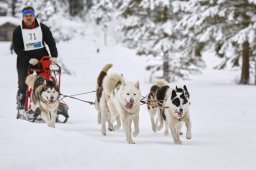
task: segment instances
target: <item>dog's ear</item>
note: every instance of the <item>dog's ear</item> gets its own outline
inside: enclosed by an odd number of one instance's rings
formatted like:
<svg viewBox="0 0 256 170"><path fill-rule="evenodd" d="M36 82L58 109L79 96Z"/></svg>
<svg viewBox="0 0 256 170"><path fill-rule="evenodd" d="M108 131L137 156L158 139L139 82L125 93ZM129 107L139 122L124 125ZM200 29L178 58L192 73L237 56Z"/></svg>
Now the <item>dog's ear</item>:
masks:
<svg viewBox="0 0 256 170"><path fill-rule="evenodd" d="M136 88L139 89L140 89L139 81L137 81L135 85Z"/></svg>
<svg viewBox="0 0 256 170"><path fill-rule="evenodd" d="M177 95L175 90L172 90L171 100L173 100Z"/></svg>
<svg viewBox="0 0 256 170"><path fill-rule="evenodd" d="M183 86L184 90L188 92L186 85Z"/></svg>
<svg viewBox="0 0 256 170"><path fill-rule="evenodd" d="M182 93L184 90L183 89L176 86L176 92Z"/></svg>
<svg viewBox="0 0 256 170"><path fill-rule="evenodd" d="M186 86L185 84L183 87L185 91L185 93L188 97L189 99L190 95Z"/></svg>

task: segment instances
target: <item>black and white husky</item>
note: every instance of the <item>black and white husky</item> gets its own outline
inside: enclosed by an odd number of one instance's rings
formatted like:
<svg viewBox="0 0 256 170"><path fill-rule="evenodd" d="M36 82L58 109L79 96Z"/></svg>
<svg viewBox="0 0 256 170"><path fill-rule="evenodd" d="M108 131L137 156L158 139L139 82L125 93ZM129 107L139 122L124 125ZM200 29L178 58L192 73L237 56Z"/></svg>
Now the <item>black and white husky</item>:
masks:
<svg viewBox="0 0 256 170"><path fill-rule="evenodd" d="M181 129L184 122L187 130L186 135L187 140L192 138L191 131L191 122L189 112L189 108L190 102L189 100L190 96L187 88L185 85L181 88L176 87L175 89L171 89L166 81L162 80L157 80L155 84L151 88L148 98L148 109L151 115L152 129L155 133L157 127L158 130L162 130L164 120L165 130L164 135L168 135L170 128L173 139L175 144L181 144L180 135L182 134ZM158 117L159 121L159 126L157 121L154 121L155 117Z"/></svg>
<svg viewBox="0 0 256 170"><path fill-rule="evenodd" d="M102 127L102 131L103 135L106 135L106 131L105 122L114 123L116 120L117 124L113 128L117 129L121 126L120 120L122 120L122 124L126 135L126 139L128 143L133 144L135 143L132 138L132 136L136 137L139 133L139 117L140 105L141 93L139 85L139 81L135 83L130 81L125 81L121 74L114 73L107 75L107 70L113 66L109 64L104 66L98 78L96 108L98 111L100 116L100 120ZM134 125L134 130L132 135L132 122Z"/></svg>
<svg viewBox="0 0 256 170"><path fill-rule="evenodd" d="M29 87L33 89L32 96L32 109L35 113L40 114L41 118L46 122L49 127L55 128L55 123L57 115L57 111L59 104L59 93L58 88L56 85L56 83L50 80L46 80L42 77L31 74L26 79L26 83Z"/></svg>
<svg viewBox="0 0 256 170"><path fill-rule="evenodd" d="M151 120L151 124L153 132L156 132L157 130L161 130L163 126L163 118L161 112L162 114L163 108L163 101L167 99L164 98L169 95L166 95L166 91L169 89L168 82L162 79L158 79L160 80L156 80L152 87L150 89L150 93L148 94L147 107L149 111Z"/></svg>

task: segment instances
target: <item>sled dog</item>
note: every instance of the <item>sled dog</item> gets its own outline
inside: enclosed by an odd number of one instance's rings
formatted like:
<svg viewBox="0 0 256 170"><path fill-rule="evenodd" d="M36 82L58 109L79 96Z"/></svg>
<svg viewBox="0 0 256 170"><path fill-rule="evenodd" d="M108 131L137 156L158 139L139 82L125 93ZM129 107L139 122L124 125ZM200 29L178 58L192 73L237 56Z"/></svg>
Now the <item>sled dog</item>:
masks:
<svg viewBox="0 0 256 170"><path fill-rule="evenodd" d="M113 131L114 130L113 125L110 121L110 113L107 105L107 101L109 97L105 92L103 89L103 81L107 75L108 70L114 66L111 64L106 64L102 69L99 74L97 79L96 88L96 94L95 107L98 112L97 120L98 124L101 124L101 133L104 135L106 135L106 122L108 122L108 129L109 131ZM117 123L121 125L120 120L117 120Z"/></svg>
<svg viewBox="0 0 256 170"><path fill-rule="evenodd" d="M166 81L162 79L157 79L159 80L156 80L152 87L151 86L150 91L148 95L147 106L148 110L150 114L151 123L152 131L155 132L158 130L161 130L163 126L163 118L161 114L161 113L163 110L163 102L165 99L165 94L169 87L167 82Z"/></svg>
<svg viewBox="0 0 256 170"><path fill-rule="evenodd" d="M49 127L55 128L55 123L57 115L57 111L59 104L59 93L58 88L54 82L50 80L45 80L43 77L31 74L26 79L26 83L29 87L33 89L32 96L32 109L35 113L40 114L41 118L46 122Z"/></svg>
<svg viewBox="0 0 256 170"><path fill-rule="evenodd" d="M185 122L186 130L187 128L186 135L187 140L192 138L191 131L191 122L189 112L190 99L190 95L185 84L182 88L177 87L173 89L169 87L168 83L163 80L157 80L155 84L151 88L150 92L148 96L148 109L151 115L152 129L155 133L157 126L157 130L161 130L163 126L162 120L164 121L165 129L164 135L168 135L170 129L175 144L181 144L180 137L182 135L181 128ZM156 114L159 117L160 123L159 127L153 118Z"/></svg>
<svg viewBox="0 0 256 170"><path fill-rule="evenodd" d="M121 74L113 73L105 76L100 82L102 82L102 89L98 99L100 98L99 103L101 118L101 122L107 121L106 116L105 117L107 111L109 114L111 123L118 122L114 127L116 129L120 128L120 120L122 120L123 127L126 137L127 142L131 144L135 143L132 138L132 135L135 137L139 134L139 117L140 105L141 93L139 85L139 82L126 81ZM134 130L132 134L132 131L132 122L134 125ZM103 124L103 132L107 131L106 130ZM107 64L103 69L103 71L106 66L107 68ZM100 77L101 73L99 76Z"/></svg>

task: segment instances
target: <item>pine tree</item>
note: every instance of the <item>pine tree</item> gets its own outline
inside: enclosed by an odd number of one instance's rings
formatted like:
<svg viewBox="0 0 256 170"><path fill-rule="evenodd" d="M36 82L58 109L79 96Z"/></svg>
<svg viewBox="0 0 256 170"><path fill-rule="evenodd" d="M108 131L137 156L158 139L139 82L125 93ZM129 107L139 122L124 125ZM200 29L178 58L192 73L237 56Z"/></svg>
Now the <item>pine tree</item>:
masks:
<svg viewBox="0 0 256 170"><path fill-rule="evenodd" d="M15 17L15 11L17 0L12 0L11 5L12 13L11 11L13 17L14 15Z"/></svg>
<svg viewBox="0 0 256 170"><path fill-rule="evenodd" d="M119 33L116 32L115 29L119 22L116 16L117 16L118 7L122 4L122 0L93 0L93 5L86 15L87 22L88 22L92 23L94 28L93 29L97 30L97 34L96 36L100 38L97 41L103 37L104 41L104 45L107 46L109 42L109 39L118 39Z"/></svg>
<svg viewBox="0 0 256 170"><path fill-rule="evenodd" d="M122 30L125 34L125 38L124 42L128 47L136 49L138 55L154 56L157 61L147 67L147 70L150 70L153 75L161 70L163 71L163 76L155 75L159 77L164 78L168 81L174 81L177 77L188 78L188 76L191 72L198 71L198 69L202 64L200 57L196 57L195 52L191 56L192 51L187 46L186 41L190 41L189 37L184 36L180 31L181 30L175 28L177 23L182 17L182 11L175 11L175 1L158 0L154 1L144 0L130 0L121 8L122 16L125 18ZM162 64L158 62L162 59Z"/></svg>
<svg viewBox="0 0 256 170"><path fill-rule="evenodd" d="M243 60L242 65L241 77L240 84L249 84L249 58L251 53L250 51L255 45L255 28L254 30L255 20L254 22L256 5L252 0L245 0L241 1L233 0L215 0L204 1L190 0L185 3L181 4L181 5L187 14L178 24L179 28L184 30L184 34L192 34L194 38L192 42L204 44L204 46L215 46L216 54L225 59L222 64L217 67L220 68L225 68L230 66L233 67L240 65L239 60L242 56Z"/></svg>
<svg viewBox="0 0 256 170"><path fill-rule="evenodd" d="M7 0L1 0L0 3L0 16L3 16L10 15L11 11L9 10L11 6L11 2Z"/></svg>
<svg viewBox="0 0 256 170"><path fill-rule="evenodd" d="M85 7L86 2L83 0L68 0L69 6L69 14L72 16L77 16L82 13Z"/></svg>

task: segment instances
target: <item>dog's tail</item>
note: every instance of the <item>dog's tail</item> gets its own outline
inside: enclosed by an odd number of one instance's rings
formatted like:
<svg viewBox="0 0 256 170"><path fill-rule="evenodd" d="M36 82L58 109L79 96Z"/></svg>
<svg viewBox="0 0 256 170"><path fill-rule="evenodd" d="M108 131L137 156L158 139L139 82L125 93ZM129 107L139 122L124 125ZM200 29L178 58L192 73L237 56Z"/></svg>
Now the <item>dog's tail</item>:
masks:
<svg viewBox="0 0 256 170"><path fill-rule="evenodd" d="M107 76L106 77L103 82L103 88L108 96L109 95L110 95L113 90L124 82L123 76L121 74L113 73Z"/></svg>
<svg viewBox="0 0 256 170"><path fill-rule="evenodd" d="M102 69L97 79L97 87L102 87L103 81L103 80L107 74L108 70L111 68L112 68L113 65L111 64L106 64Z"/></svg>
<svg viewBox="0 0 256 170"><path fill-rule="evenodd" d="M168 82L163 79L158 79L154 82L154 86L155 85L160 88L164 87L162 86L167 86L168 84Z"/></svg>
<svg viewBox="0 0 256 170"><path fill-rule="evenodd" d="M37 78L37 76L32 74L28 76L27 75L25 82L27 85L28 86L33 89L34 87L35 82Z"/></svg>

